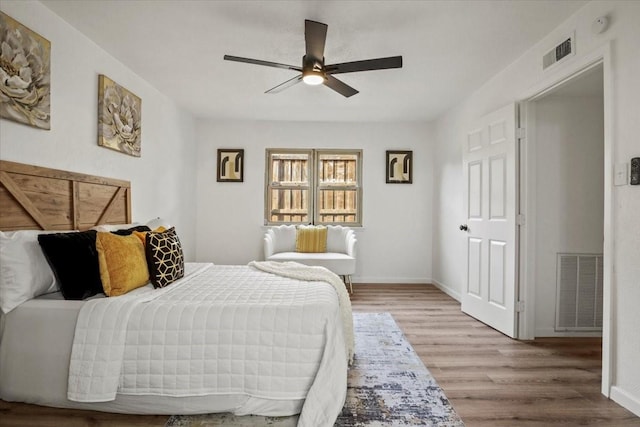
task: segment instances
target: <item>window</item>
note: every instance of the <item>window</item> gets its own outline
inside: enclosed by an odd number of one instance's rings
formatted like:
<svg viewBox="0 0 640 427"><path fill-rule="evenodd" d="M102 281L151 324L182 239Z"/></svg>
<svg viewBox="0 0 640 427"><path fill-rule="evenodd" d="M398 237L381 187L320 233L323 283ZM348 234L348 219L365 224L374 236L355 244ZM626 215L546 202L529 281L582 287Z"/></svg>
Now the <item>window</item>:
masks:
<svg viewBox="0 0 640 427"><path fill-rule="evenodd" d="M362 154L361 150L316 150L266 149L265 217L267 224L298 223L361 225L362 217L362 189L361 182Z"/></svg>

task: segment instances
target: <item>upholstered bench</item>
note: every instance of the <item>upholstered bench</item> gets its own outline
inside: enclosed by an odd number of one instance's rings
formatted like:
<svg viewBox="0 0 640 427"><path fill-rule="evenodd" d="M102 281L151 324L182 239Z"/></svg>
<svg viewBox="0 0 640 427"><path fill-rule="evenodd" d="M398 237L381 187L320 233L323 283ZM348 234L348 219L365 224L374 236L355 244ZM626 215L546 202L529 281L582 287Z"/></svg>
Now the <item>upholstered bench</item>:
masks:
<svg viewBox="0 0 640 427"><path fill-rule="evenodd" d="M354 231L348 227L327 225L326 250L322 252L296 252L296 244L297 230L295 225L283 225L270 228L266 233L264 239L264 253L266 261L292 261L307 265L324 267L342 277L352 293L351 275L355 273L356 263L356 240Z"/></svg>

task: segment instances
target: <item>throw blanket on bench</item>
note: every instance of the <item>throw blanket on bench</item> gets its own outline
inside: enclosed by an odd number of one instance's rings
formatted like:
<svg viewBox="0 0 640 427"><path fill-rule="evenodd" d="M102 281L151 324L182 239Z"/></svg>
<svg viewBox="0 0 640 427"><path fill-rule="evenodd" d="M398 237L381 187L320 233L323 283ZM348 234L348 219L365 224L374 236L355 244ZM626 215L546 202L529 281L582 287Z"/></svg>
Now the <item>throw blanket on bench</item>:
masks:
<svg viewBox="0 0 640 427"><path fill-rule="evenodd" d="M352 364L354 355L354 336L352 310L348 293L342 280L334 273L323 267L309 266L294 262L284 262L266 261L262 262L252 261L248 265L261 270L284 277L307 281L323 281L332 285L338 294L343 326L345 345L348 351L348 361L350 366Z"/></svg>

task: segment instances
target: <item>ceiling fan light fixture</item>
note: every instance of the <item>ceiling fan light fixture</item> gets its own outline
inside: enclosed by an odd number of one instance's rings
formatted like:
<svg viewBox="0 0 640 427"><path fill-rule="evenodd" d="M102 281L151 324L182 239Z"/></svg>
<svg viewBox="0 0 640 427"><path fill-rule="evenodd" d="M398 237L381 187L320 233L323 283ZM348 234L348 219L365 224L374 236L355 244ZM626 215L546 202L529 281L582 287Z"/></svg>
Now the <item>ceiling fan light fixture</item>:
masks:
<svg viewBox="0 0 640 427"><path fill-rule="evenodd" d="M327 33L327 24L309 20L305 20L305 53L302 59L302 67L297 66L229 55L224 55L223 59L233 61L284 69L299 72L296 76L266 91L271 94L277 93L301 82L311 86L323 85L347 98L357 94L357 90L335 77L336 74L396 68L402 68L402 56L386 57L332 64L325 67L324 51Z"/></svg>
<svg viewBox="0 0 640 427"><path fill-rule="evenodd" d="M303 75L302 79L305 84L314 86L317 85L324 83L325 79L325 78L322 72L310 70L304 72Z"/></svg>

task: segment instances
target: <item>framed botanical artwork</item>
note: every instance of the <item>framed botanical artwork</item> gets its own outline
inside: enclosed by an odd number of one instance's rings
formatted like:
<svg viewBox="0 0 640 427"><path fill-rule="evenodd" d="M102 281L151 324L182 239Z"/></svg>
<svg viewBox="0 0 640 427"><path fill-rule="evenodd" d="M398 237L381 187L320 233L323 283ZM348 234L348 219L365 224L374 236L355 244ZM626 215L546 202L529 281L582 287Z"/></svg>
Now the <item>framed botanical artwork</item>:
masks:
<svg viewBox="0 0 640 427"><path fill-rule="evenodd" d="M49 41L4 13L0 11L0 44L1 48L0 65L0 117L45 130L50 130L50 61L51 45Z"/></svg>
<svg viewBox="0 0 640 427"><path fill-rule="evenodd" d="M412 151L394 151L388 150L386 153L386 183L411 184L412 182L412 171L413 167L412 158Z"/></svg>
<svg viewBox="0 0 640 427"><path fill-rule="evenodd" d="M243 182L244 160L244 149L217 149L217 182Z"/></svg>
<svg viewBox="0 0 640 427"><path fill-rule="evenodd" d="M141 157L141 99L126 89L104 75L99 75L98 105L98 145L137 157Z"/></svg>

